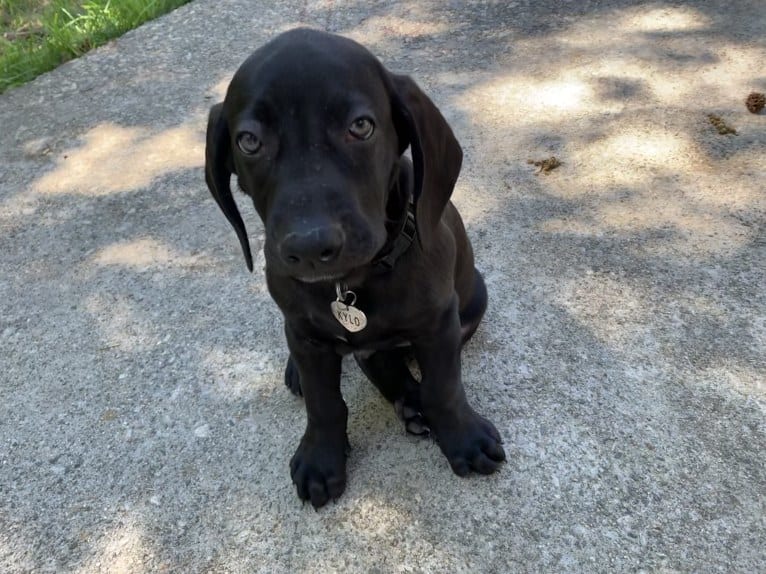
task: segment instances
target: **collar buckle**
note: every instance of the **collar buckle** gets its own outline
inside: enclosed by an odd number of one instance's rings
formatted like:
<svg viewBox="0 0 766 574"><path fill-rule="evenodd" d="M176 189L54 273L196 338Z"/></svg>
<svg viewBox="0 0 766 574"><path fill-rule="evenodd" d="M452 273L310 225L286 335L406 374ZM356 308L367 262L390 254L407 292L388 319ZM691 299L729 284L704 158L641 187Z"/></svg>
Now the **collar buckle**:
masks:
<svg viewBox="0 0 766 574"><path fill-rule="evenodd" d="M402 228L393 243L393 246L387 254L375 260L374 266L385 271L392 270L396 262L409 248L417 235L417 231L415 219L414 208L412 204L409 203L406 217Z"/></svg>

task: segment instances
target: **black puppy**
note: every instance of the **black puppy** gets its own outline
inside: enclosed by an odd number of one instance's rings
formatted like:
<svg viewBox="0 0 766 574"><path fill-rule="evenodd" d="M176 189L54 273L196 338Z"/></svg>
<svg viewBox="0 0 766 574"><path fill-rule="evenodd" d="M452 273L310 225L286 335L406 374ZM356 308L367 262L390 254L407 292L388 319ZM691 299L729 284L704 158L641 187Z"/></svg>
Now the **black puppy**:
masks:
<svg viewBox="0 0 766 574"><path fill-rule="evenodd" d="M252 258L245 228L229 188L230 176L236 173L240 187L251 199L265 226L266 276L270 293L284 314L289 355L285 376L287 387L305 398L308 426L289 467L300 498L318 507L341 495L345 486L347 408L340 393L341 358L350 352L387 400L393 402L411 432L432 432L454 471L461 476L473 471L489 475L506 458L497 429L469 406L461 381L460 349L477 328L486 307L486 290L458 212L449 200L460 170L463 152L439 110L409 77L389 73L371 53L350 39L308 29L297 29L282 34L252 54L236 72L223 103L212 107L207 128L206 180L211 193L237 233L250 271ZM408 355L414 356L423 376L419 384L407 368ZM410 147L413 162L401 155Z"/></svg>

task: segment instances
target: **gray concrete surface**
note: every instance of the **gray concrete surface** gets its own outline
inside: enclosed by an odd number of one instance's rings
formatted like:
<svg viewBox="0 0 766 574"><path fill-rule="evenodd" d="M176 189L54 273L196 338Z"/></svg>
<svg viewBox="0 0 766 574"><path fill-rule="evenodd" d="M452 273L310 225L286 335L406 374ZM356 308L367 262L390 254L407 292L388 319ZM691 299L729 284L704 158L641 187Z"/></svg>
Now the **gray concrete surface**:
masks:
<svg viewBox="0 0 766 574"><path fill-rule="evenodd" d="M766 18L761 1L635 2L516 1L510 2L272 2L198 0L0 98L0 572L766 572L766 191L766 116L748 114L742 102L751 90L766 91ZM204 128L208 106L219 100L233 71L255 46L299 23L339 32L363 41L394 70L411 72L447 115L467 153L455 200L464 215L492 296L486 321L464 353L464 378L475 406L497 423L510 459L496 477L458 479L434 444L407 436L387 405L349 361L343 383L350 412L349 488L341 500L317 513L299 503L289 479L288 462L305 425L303 406L281 384L286 353L278 311L265 292L260 256L253 275L247 275L235 236L209 196L202 178ZM549 175L538 175L527 161L554 155L565 163ZM706 119L715 112L738 129L738 135L719 136ZM241 203L256 248L263 232L252 209Z"/></svg>

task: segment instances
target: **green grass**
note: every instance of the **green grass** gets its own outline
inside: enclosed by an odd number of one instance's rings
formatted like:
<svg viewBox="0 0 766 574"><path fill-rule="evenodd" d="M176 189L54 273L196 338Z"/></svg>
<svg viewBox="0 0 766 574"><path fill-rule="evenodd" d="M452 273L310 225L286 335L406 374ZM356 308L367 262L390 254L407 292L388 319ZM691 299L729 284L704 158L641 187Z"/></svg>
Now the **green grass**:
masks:
<svg viewBox="0 0 766 574"><path fill-rule="evenodd" d="M0 0L0 93L13 86L26 82L66 61L79 56L91 49L189 1L184 0Z"/></svg>

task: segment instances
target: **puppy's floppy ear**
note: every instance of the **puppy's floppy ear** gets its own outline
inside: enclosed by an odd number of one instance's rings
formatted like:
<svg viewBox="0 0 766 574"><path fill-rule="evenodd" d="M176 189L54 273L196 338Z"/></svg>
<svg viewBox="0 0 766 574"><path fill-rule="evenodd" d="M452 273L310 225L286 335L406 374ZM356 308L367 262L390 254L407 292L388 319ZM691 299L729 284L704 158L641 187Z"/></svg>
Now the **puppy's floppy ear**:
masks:
<svg viewBox="0 0 766 574"><path fill-rule="evenodd" d="M253 272L253 262L246 229L243 221L232 195L229 182L233 171L232 165L230 135L227 123L223 115L223 103L213 105L210 111L207 128L205 162L205 179L211 193L222 211L235 230L240 242L245 258L248 270Z"/></svg>
<svg viewBox="0 0 766 574"><path fill-rule="evenodd" d="M418 237L422 245L428 246L430 242L452 193L460 171L462 160L462 150L450 127L434 103L425 95L411 78L402 75L390 74L393 86L392 103L393 118L399 137L399 150L402 154L407 146L411 146L414 170L414 196Z"/></svg>

